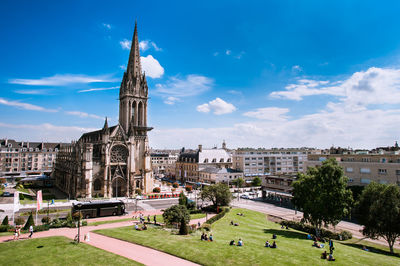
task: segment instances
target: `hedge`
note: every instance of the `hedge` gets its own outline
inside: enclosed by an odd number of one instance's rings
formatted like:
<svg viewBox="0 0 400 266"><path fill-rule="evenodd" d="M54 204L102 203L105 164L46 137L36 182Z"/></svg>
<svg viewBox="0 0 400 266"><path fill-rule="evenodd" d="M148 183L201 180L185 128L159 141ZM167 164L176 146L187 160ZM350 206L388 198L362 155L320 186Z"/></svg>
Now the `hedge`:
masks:
<svg viewBox="0 0 400 266"><path fill-rule="evenodd" d="M0 225L0 232L5 232L10 231L8 230L14 227L7 225Z"/></svg>
<svg viewBox="0 0 400 266"><path fill-rule="evenodd" d="M48 224L42 224L44 225L33 226L33 230L34 232L47 231L51 228L50 227Z"/></svg>
<svg viewBox="0 0 400 266"><path fill-rule="evenodd" d="M224 215L230 211L230 208L228 207L226 207L222 209L224 210L206 221L205 223L210 224L211 224L217 221L223 217L226 216Z"/></svg>
<svg viewBox="0 0 400 266"><path fill-rule="evenodd" d="M339 240L344 240L351 239L352 237L352 233L348 231L344 230L337 233L331 231L323 228L321 228L320 231L320 236L324 238ZM297 230L305 232L311 234L315 234L315 227L312 226L308 224L300 223L302 222L290 221L281 221L280 223L281 225L290 227Z"/></svg>
<svg viewBox="0 0 400 266"><path fill-rule="evenodd" d="M199 209L198 210L194 209L195 210L189 210L189 213L192 214L196 214L203 213L203 210Z"/></svg>

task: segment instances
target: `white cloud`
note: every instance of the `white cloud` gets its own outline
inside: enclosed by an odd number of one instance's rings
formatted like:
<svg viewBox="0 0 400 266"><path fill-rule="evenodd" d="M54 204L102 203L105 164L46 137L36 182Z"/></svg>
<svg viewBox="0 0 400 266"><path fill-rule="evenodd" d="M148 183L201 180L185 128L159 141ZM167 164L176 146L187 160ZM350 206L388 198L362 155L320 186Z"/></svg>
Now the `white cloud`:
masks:
<svg viewBox="0 0 400 266"><path fill-rule="evenodd" d="M234 58L239 59L241 59L245 53L246 52L242 51L240 53L234 56Z"/></svg>
<svg viewBox="0 0 400 266"><path fill-rule="evenodd" d="M122 49L126 50L130 50L131 48L131 41L130 41L126 39L123 40L119 42L122 48Z"/></svg>
<svg viewBox="0 0 400 266"><path fill-rule="evenodd" d="M117 89L120 87L118 86L113 86L115 87L103 88L94 88L82 90L77 91L80 93L85 92L99 91L112 90Z"/></svg>
<svg viewBox="0 0 400 266"><path fill-rule="evenodd" d="M97 115L91 114L85 113L87 112L75 111L66 111L65 113L69 115L72 115L77 116L83 118L91 118L104 120L104 118Z"/></svg>
<svg viewBox="0 0 400 266"><path fill-rule="evenodd" d="M180 101L180 99L175 97L169 96L171 97L167 97L164 101L165 104L172 105L176 103L174 102Z"/></svg>
<svg viewBox="0 0 400 266"><path fill-rule="evenodd" d="M108 30L112 29L111 28L111 25L106 23L101 24L104 25L102 26Z"/></svg>
<svg viewBox="0 0 400 266"><path fill-rule="evenodd" d="M70 142L71 140L78 139L83 133L96 130L98 129L94 128L86 128L74 126L59 126L48 123L38 124L12 124L4 123L0 122L0 135L5 136L9 136L15 139L35 141L65 142Z"/></svg>
<svg viewBox="0 0 400 266"><path fill-rule="evenodd" d="M226 114L234 112L236 108L233 104L226 102L220 98L217 97L217 98L207 103L197 106L197 111L207 113L211 111L215 114L218 115Z"/></svg>
<svg viewBox="0 0 400 266"><path fill-rule="evenodd" d="M232 51L230 50L226 50L225 53L227 55L231 55Z"/></svg>
<svg viewBox="0 0 400 266"><path fill-rule="evenodd" d="M35 90L31 89L33 90L15 90L14 92L18 94L33 95L46 95L50 94L50 91L49 90L41 89Z"/></svg>
<svg viewBox="0 0 400 266"><path fill-rule="evenodd" d="M126 70L126 66L125 65L121 65L118 67L122 70Z"/></svg>
<svg viewBox="0 0 400 266"><path fill-rule="evenodd" d="M157 46L155 42L148 40L144 40L139 42L139 46L140 50L144 52L145 51L151 48L152 48L156 51L162 51L162 49Z"/></svg>
<svg viewBox="0 0 400 266"><path fill-rule="evenodd" d="M59 74L49 77L45 77L38 79L10 79L8 83L15 84L35 86L63 86L73 84L83 84L101 82L115 82L119 79L112 78L108 75L96 76L91 76L75 74Z"/></svg>
<svg viewBox="0 0 400 266"><path fill-rule="evenodd" d="M291 71L297 73L302 71L303 70L301 66L297 65L293 65L295 66L292 66L291 70L293 70Z"/></svg>
<svg viewBox="0 0 400 266"><path fill-rule="evenodd" d="M208 103L203 103L205 104L199 105L197 106L196 109L198 112L209 113L210 111L210 107Z"/></svg>
<svg viewBox="0 0 400 266"><path fill-rule="evenodd" d="M146 76L153 78L158 78L162 77L164 73L164 69L160 64L152 55L149 55L145 57L141 57L141 63L143 70L146 74Z"/></svg>
<svg viewBox="0 0 400 266"><path fill-rule="evenodd" d="M52 109L47 109L43 107L27 103L25 103L17 101L9 101L3 98L0 98L0 104L1 104L14 107L21 109L29 110L34 111L53 112L58 112L58 110Z"/></svg>
<svg viewBox="0 0 400 266"><path fill-rule="evenodd" d="M346 105L344 106L358 108L364 106L380 104L400 104L400 69L387 69L372 67L367 70L354 73L347 79L334 82L310 80L306 79L299 80L297 84L290 84L285 87L286 91L275 91L270 94L271 97L280 98L284 98L294 100L302 100L304 96L323 95L330 95L339 97L339 102Z"/></svg>
<svg viewBox="0 0 400 266"><path fill-rule="evenodd" d="M259 119L263 120L278 121L284 121L288 119L288 117L286 114L290 111L288 108L268 107L266 108L259 108L255 110L257 111L250 111L243 114L245 116Z"/></svg>
<svg viewBox="0 0 400 266"><path fill-rule="evenodd" d="M187 97L195 96L200 94L210 89L213 84L213 79L204 76L193 74L185 76L185 78L171 77L169 79L165 84L156 84L156 89L153 93L164 98L166 103L171 104L182 98ZM174 97L174 101L167 100L171 97Z"/></svg>
<svg viewBox="0 0 400 266"><path fill-rule="evenodd" d="M219 52L215 52L214 51L213 56L218 56L219 54Z"/></svg>

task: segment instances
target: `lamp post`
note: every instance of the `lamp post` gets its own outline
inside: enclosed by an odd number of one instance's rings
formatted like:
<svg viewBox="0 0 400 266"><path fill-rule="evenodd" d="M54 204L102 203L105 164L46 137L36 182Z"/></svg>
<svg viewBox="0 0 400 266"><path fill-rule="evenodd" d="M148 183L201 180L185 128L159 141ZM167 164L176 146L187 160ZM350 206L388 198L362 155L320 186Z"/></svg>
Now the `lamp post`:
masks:
<svg viewBox="0 0 400 266"><path fill-rule="evenodd" d="M79 209L78 224L78 236L77 240L78 238L78 243L80 243L80 225L81 209L82 205L83 204L79 203L77 205Z"/></svg>

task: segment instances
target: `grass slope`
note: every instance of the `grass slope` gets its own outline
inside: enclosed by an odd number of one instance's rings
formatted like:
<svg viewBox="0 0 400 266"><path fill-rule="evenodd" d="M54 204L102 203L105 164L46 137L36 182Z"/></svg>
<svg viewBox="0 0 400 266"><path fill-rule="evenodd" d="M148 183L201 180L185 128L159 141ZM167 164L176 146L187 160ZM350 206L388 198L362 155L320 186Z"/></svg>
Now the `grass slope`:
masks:
<svg viewBox="0 0 400 266"><path fill-rule="evenodd" d="M142 265L142 264L128 259L82 243L78 245L71 243L70 239L63 237L49 237L47 238L43 238L24 240L14 241L0 244L0 264L3 265Z"/></svg>
<svg viewBox="0 0 400 266"><path fill-rule="evenodd" d="M279 225L268 221L263 213L242 209L232 209L225 217L213 224L212 231L215 241L211 242L200 241L201 232L197 232L192 235L185 236L175 235L166 230L151 227L146 231L136 231L129 227L116 228L95 231L104 235L109 236L150 247L205 265L322 265L332 263L339 265L400 265L400 261L398 257L362 251L358 246L347 245L335 242L335 253L336 263L320 259L320 254L325 250L312 247L312 241L306 239L306 233L293 230L281 230ZM266 240L272 241L272 233L277 235L277 249L264 248L264 244ZM244 241L244 247L228 246L229 241L233 239L237 242L240 237ZM231 220L238 222L241 226L229 226ZM244 213L244 217L235 215L239 212Z"/></svg>

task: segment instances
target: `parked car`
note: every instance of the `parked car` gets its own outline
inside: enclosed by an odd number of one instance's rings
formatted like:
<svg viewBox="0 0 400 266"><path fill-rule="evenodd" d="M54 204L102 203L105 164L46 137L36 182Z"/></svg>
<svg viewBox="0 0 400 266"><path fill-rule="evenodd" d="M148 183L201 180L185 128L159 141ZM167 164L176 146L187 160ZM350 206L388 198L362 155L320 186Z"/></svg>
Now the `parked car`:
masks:
<svg viewBox="0 0 400 266"><path fill-rule="evenodd" d="M250 199L249 195L245 194L244 194L239 197L245 199Z"/></svg>
<svg viewBox="0 0 400 266"><path fill-rule="evenodd" d="M3 192L3 197L10 197L14 195L11 195L11 193L7 191L5 192Z"/></svg>

